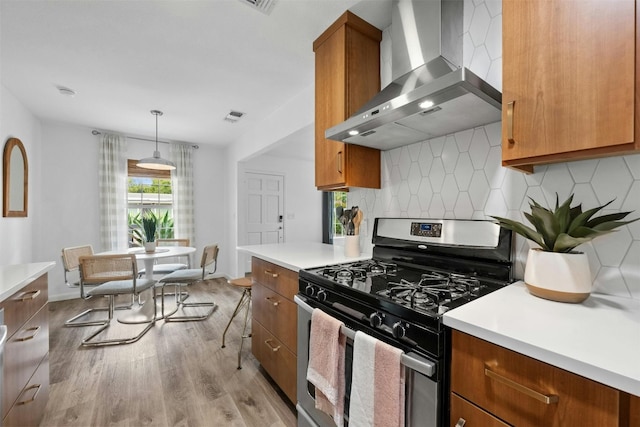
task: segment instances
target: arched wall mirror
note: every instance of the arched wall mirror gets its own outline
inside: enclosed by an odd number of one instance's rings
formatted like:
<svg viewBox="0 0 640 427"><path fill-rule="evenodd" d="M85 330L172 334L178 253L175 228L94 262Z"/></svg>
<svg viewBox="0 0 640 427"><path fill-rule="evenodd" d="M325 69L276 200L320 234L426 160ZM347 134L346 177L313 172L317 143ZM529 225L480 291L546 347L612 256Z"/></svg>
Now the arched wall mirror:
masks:
<svg viewBox="0 0 640 427"><path fill-rule="evenodd" d="M27 155L24 146L20 140L16 138L9 138L5 144L3 156L3 217L27 217L28 197L28 164Z"/></svg>

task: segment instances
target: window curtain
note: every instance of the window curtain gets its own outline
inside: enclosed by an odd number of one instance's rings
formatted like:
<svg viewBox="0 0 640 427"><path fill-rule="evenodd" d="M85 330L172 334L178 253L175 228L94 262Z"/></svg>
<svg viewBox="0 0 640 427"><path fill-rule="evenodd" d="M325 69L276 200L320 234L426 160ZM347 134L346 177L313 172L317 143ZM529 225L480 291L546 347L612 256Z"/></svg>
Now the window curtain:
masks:
<svg viewBox="0 0 640 427"><path fill-rule="evenodd" d="M172 171L173 212L174 220L174 234L175 238L189 238L191 246L196 246L195 237L195 231L193 185L193 153L194 149L191 145L170 143L170 160L176 164L176 169Z"/></svg>
<svg viewBox="0 0 640 427"><path fill-rule="evenodd" d="M125 251L128 247L127 200L127 176L126 141L124 137L111 134L103 134L100 146L99 173L100 215L100 231L102 248L106 251Z"/></svg>

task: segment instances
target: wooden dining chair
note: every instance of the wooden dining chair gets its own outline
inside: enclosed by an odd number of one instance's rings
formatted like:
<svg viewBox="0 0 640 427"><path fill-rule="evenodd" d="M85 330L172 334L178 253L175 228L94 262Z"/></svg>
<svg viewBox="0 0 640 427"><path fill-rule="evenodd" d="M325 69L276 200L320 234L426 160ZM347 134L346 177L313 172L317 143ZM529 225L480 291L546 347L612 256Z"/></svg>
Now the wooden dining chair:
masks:
<svg viewBox="0 0 640 427"><path fill-rule="evenodd" d="M174 263L158 261L153 267L153 275L164 275L169 274L175 271L190 268L190 255L185 255L186 259L186 263ZM190 246L190 239L156 239L157 247L168 246L182 246L186 247ZM139 272L139 276L144 276L146 272L146 268L142 268Z"/></svg>
<svg viewBox="0 0 640 427"><path fill-rule="evenodd" d="M88 297L103 296L109 299L108 307L100 309L107 311L108 315L99 328L81 342L84 347L126 344L136 342L155 324L156 316L155 292L151 292L153 296L154 315L147 321L139 322L147 325L136 335L128 337L99 340L93 340L109 327L114 316L115 304L115 297L121 295L130 295L134 298L144 291L154 288L155 280L143 278L138 278L137 264L135 254L115 254L111 255L80 256L80 273L81 283L102 283L86 292Z"/></svg>
<svg viewBox="0 0 640 427"><path fill-rule="evenodd" d="M79 258L82 256L93 255L93 250L91 245L83 245L81 246L69 247L63 248L61 256L64 272L64 276L65 284L69 287L73 287L78 288L80 284L79 275ZM81 297L85 297L81 293Z"/></svg>
<svg viewBox="0 0 640 427"><path fill-rule="evenodd" d="M202 302L186 303L182 297L182 288L199 281L203 280L209 274L213 274L217 269L217 257L219 252L219 248L217 244L209 245L204 248L200 264L200 268L178 270L161 278L158 282L161 288L161 315L165 322L180 321L194 321L207 319L213 312L216 308L215 302ZM171 285L175 286L176 304L176 309L171 313L165 313L165 306L164 302L165 292L165 287ZM205 314L199 315L175 315L176 311L189 307L211 307ZM213 265L213 271L211 271L211 265Z"/></svg>

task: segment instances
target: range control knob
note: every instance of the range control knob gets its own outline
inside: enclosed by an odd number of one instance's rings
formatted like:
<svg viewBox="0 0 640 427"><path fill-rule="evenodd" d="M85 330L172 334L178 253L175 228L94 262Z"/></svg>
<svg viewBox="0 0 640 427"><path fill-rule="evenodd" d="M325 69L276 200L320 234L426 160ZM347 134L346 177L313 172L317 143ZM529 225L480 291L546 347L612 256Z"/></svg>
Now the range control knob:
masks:
<svg viewBox="0 0 640 427"><path fill-rule="evenodd" d="M392 329L392 333L395 338L401 338L405 337L406 331L406 326L404 325L400 322L396 322L393 326Z"/></svg>
<svg viewBox="0 0 640 427"><path fill-rule="evenodd" d="M327 295L325 291L321 289L317 293L317 297L316 295L317 300L321 301L322 302L326 301L327 297Z"/></svg>
<svg viewBox="0 0 640 427"><path fill-rule="evenodd" d="M378 312L373 312L369 317L370 325L375 328L379 328L382 324L383 320L383 314L382 314Z"/></svg>
<svg viewBox="0 0 640 427"><path fill-rule="evenodd" d="M310 284L306 284L308 285L305 288L305 293L309 296L313 297L316 295L317 291L317 287Z"/></svg>

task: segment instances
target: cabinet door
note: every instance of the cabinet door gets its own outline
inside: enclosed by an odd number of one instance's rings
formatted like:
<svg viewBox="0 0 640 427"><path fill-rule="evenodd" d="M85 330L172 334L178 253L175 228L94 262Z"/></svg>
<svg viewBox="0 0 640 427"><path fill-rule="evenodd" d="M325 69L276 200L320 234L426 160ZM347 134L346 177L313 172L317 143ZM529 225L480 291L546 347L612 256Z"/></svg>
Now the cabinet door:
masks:
<svg viewBox="0 0 640 427"><path fill-rule="evenodd" d="M296 403L297 361L296 356L290 351L274 336L268 331L256 320L252 318L252 334L251 338L252 352L255 357L292 402Z"/></svg>
<svg viewBox="0 0 640 427"><path fill-rule="evenodd" d="M504 166L531 165L599 156L636 149L634 138L636 42L635 30L636 14L634 0L587 0L575 1L553 0L503 0L503 84L502 157Z"/></svg>
<svg viewBox="0 0 640 427"><path fill-rule="evenodd" d="M346 105L346 36L347 26L342 26L336 30L334 34L323 42L315 51L315 136L316 186L320 187L335 184L344 185L346 178L344 173L345 143L325 139L324 134L325 130L345 120L347 116Z"/></svg>
<svg viewBox="0 0 640 427"><path fill-rule="evenodd" d="M3 426L38 426L44 415L49 395L49 357L48 353L43 359L33 375L22 391L14 405L9 408L6 416L3 421Z"/></svg>
<svg viewBox="0 0 640 427"><path fill-rule="evenodd" d="M326 129L340 123L355 113L380 90L380 49L381 31L352 13L347 11L314 42L315 62L315 134L316 186L323 190L332 190L350 187L380 188L380 150L329 140L324 137Z"/></svg>
<svg viewBox="0 0 640 427"><path fill-rule="evenodd" d="M453 392L507 423L521 427L574 427L595 426L602 427L623 425L621 420L625 418L629 407L627 395L617 390L528 357L460 332L453 331L452 338L451 388Z"/></svg>
<svg viewBox="0 0 640 427"><path fill-rule="evenodd" d="M297 305L293 302L286 299L281 295L276 293L257 283L253 285L252 294L252 312L253 318L260 322L266 329L280 340L293 354L297 354Z"/></svg>

